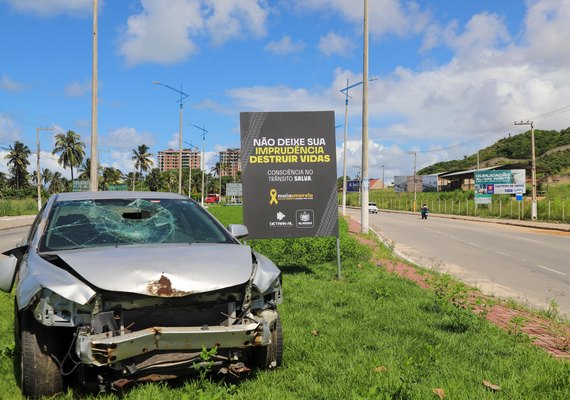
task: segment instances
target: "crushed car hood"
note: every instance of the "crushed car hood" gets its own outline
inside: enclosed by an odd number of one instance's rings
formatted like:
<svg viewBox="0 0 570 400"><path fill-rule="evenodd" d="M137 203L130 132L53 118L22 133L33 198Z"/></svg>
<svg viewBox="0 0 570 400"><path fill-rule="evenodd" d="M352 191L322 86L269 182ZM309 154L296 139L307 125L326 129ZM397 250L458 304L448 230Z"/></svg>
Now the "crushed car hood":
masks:
<svg viewBox="0 0 570 400"><path fill-rule="evenodd" d="M176 297L212 291L245 283L252 275L252 258L250 246L240 245L216 244L195 244L169 245L109 247L58 252L58 256L75 271L91 284L103 290L125 292L164 297Z"/></svg>

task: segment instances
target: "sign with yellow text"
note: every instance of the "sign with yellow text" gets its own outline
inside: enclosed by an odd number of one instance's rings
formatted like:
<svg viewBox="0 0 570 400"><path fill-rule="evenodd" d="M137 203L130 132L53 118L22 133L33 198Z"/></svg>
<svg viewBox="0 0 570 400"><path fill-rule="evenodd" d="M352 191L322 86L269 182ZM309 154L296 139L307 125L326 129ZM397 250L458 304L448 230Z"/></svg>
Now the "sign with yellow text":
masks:
<svg viewBox="0 0 570 400"><path fill-rule="evenodd" d="M338 236L338 205L336 183L336 151L334 121L334 111L320 111L318 112L245 112L240 114L244 223L248 228L250 238L269 238L327 236Z"/></svg>

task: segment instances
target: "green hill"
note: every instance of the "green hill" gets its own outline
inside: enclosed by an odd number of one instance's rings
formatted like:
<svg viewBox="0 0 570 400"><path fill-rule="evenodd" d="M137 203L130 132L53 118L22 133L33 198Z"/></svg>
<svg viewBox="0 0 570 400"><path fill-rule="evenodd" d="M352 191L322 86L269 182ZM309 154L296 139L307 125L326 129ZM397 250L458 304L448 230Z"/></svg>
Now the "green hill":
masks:
<svg viewBox="0 0 570 400"><path fill-rule="evenodd" d="M535 130L535 146L537 166L548 170L550 175L554 175L566 172L570 169L570 127L561 131L549 130ZM515 163L523 164L531 162L531 135L530 130L521 134L500 139L494 144L479 151L479 159L480 165L485 167ZM477 153L460 160L454 160L443 162L439 162L419 170L417 175L427 175L450 171L473 169L477 167Z"/></svg>

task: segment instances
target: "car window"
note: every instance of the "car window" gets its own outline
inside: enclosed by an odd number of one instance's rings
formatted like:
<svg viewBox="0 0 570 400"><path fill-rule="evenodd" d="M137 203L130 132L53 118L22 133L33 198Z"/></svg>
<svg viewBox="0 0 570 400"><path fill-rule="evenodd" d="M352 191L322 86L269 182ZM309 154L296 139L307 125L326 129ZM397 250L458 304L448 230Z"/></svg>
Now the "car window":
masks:
<svg viewBox="0 0 570 400"><path fill-rule="evenodd" d="M64 201L56 203L49 216L47 227L40 242L40 251L70 250L69 249L138 244L181 243L234 243L233 239L225 231L210 215L195 203L184 199L113 199L109 200L96 200Z"/></svg>

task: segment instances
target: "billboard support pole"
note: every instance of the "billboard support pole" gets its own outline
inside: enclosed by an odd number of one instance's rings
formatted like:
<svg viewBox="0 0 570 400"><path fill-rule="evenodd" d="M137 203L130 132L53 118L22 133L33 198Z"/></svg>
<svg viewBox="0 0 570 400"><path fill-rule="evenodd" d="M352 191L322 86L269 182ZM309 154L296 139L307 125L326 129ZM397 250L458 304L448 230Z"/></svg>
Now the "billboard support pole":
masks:
<svg viewBox="0 0 570 400"><path fill-rule="evenodd" d="M341 270L340 251L340 236L337 236L336 244L337 246L337 279L341 279Z"/></svg>

